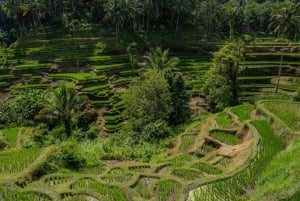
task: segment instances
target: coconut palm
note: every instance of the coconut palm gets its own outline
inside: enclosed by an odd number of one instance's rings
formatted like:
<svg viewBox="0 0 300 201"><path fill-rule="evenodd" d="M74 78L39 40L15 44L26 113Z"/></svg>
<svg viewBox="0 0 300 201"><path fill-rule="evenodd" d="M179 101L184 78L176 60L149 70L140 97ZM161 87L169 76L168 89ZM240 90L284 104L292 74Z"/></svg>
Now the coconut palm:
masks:
<svg viewBox="0 0 300 201"><path fill-rule="evenodd" d="M289 3L287 6L282 8L279 13L276 14L271 16L271 22L269 25L269 29L273 30L277 37L282 37L287 40L292 38L293 36L296 32L299 27L299 20L297 14L299 12L300 4L296 3L298 4ZM283 43L281 51L281 56L280 63L278 71L278 78L276 88L276 93L278 92L279 82L280 84L281 73L283 60L283 56L284 48L285 44Z"/></svg>
<svg viewBox="0 0 300 201"><path fill-rule="evenodd" d="M115 30L116 36L117 38L121 28L128 19L130 19L134 18L134 15L136 7L136 1L132 0L108 0L106 4L104 5L105 11L106 13L105 18L112 21L115 26Z"/></svg>
<svg viewBox="0 0 300 201"><path fill-rule="evenodd" d="M171 10L176 13L177 17L176 16L176 21L175 36L176 36L178 31L180 18L182 14L183 13L187 12L191 10L192 2L189 0L169 0L169 5L171 6Z"/></svg>
<svg viewBox="0 0 300 201"><path fill-rule="evenodd" d="M160 70L162 70L168 68L173 68L181 61L176 57L168 58L169 52L169 50L168 49L163 51L161 47L158 47L154 48L156 49L152 48L149 53L148 51L144 57L143 55L144 61L145 62L141 63L141 66L146 67L154 68Z"/></svg>
<svg viewBox="0 0 300 201"><path fill-rule="evenodd" d="M63 123L67 137L71 136L72 126L72 121L73 117L75 117L78 111L83 108L83 107L86 103L87 102L83 100L83 98L79 96L74 86L70 86L65 83L60 83L52 88L51 92L47 95L49 96L47 100L46 101L45 108L48 113L47 117L59 119Z"/></svg>

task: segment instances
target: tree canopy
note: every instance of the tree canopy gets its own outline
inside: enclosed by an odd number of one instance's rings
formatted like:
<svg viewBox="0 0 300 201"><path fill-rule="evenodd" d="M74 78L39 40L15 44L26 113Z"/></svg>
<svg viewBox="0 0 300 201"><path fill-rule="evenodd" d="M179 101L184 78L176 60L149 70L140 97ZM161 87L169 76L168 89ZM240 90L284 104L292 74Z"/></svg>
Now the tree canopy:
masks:
<svg viewBox="0 0 300 201"><path fill-rule="evenodd" d="M239 73L240 61L242 61L244 57L243 47L238 43L228 43L217 52L213 53L213 60L214 64L210 71L207 72L206 77L206 98L210 106L213 111L221 110L228 106L237 105L239 101L238 90L238 77Z"/></svg>
<svg viewBox="0 0 300 201"><path fill-rule="evenodd" d="M141 75L142 76L133 80L129 87L126 91L124 95L125 105L125 110L124 114L127 119L127 125L128 129L137 132L142 132L143 128L148 124L157 120L162 120L167 121L173 109L171 105L171 95L169 89L169 85L164 77L162 72L156 69L150 69Z"/></svg>
<svg viewBox="0 0 300 201"><path fill-rule="evenodd" d="M45 26L56 24L69 24L74 19L86 21L91 24L103 24L114 29L117 37L124 31L132 31L141 33L166 28L174 31L174 36L186 29L193 28L199 29L199 34L205 37L234 37L238 34L267 35L272 35L273 33L268 27L269 22L274 20L283 16L285 11L277 17L274 17L273 13L277 13L289 3L293 9L297 5L295 1L248 0L244 1L236 0L187 0L175 1L171 0L153 1L145 0L141 1L129 0L104 0L72 1L50 0L52 1L40 0L31 1L25 0L8 0L0 2L1 8L0 16L1 15L0 27L8 32L17 29L19 33L25 33L32 28L39 28L44 29ZM294 9L299 16L297 9Z"/></svg>

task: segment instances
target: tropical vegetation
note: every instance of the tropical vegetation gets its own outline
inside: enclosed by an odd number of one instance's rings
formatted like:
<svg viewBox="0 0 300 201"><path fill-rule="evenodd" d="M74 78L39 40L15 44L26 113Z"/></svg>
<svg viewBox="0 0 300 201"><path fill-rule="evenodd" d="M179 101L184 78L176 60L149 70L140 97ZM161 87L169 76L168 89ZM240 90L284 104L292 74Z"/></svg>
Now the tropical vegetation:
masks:
<svg viewBox="0 0 300 201"><path fill-rule="evenodd" d="M299 160L300 108L299 49L300 7L298 1L284 0L273 1L269 0L161 0L90 0L86 1L54 0L7 0L0 2L0 200L11 201L71 200L110 201L117 200L132 201L149 200L153 201L244 200L299 200Z"/></svg>

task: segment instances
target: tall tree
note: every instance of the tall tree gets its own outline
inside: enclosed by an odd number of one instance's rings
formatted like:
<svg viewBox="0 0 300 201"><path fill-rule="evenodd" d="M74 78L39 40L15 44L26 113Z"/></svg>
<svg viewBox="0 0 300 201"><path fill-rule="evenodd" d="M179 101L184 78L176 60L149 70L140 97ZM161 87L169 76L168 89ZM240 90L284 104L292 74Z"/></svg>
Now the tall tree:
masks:
<svg viewBox="0 0 300 201"><path fill-rule="evenodd" d="M189 102L190 98L185 88L183 75L179 72L173 72L175 68L180 61L178 57L173 57L169 58L169 50L163 50L159 46L155 49L151 49L151 51L146 53L148 54L142 58L144 58L144 63L142 63L142 66L158 70L162 72L164 76L168 83L171 96L171 105L174 110L172 112L169 119L169 123L173 125L177 125L187 120L190 116L190 109Z"/></svg>
<svg viewBox="0 0 300 201"><path fill-rule="evenodd" d="M164 71L164 75L169 85L169 89L171 94L171 104L173 108L173 110L170 115L169 119L169 123L175 126L185 122L186 120L190 118L190 116L191 112L189 103L190 99L190 95L187 92L185 88L185 84L183 75L179 72L172 72L171 69L165 69Z"/></svg>
<svg viewBox="0 0 300 201"><path fill-rule="evenodd" d="M162 72L156 69L148 69L142 76L133 80L128 89L124 94L125 108L124 114L127 119L127 128L131 131L137 132L141 133L146 125L147 125L158 120L168 121L169 116L173 109L171 105L171 95L169 90L169 86Z"/></svg>
<svg viewBox="0 0 300 201"><path fill-rule="evenodd" d="M278 13L272 15L271 19L271 23L269 24L269 28L274 31L274 32L277 36L278 37L282 37L287 40L292 38L299 28L299 21L298 17L300 5L299 3L295 4L289 1L288 1L285 6L280 9ZM281 51L280 64L278 70L278 78L275 92L277 93L278 91L281 76L282 66L284 54L285 43L283 43Z"/></svg>
<svg viewBox="0 0 300 201"><path fill-rule="evenodd" d="M108 0L104 6L104 8L106 13L105 17L107 20L111 20L114 25L115 25L115 29L116 37L118 37L120 30L124 25L126 21L128 21L134 17L136 6L136 1L132 0Z"/></svg>
<svg viewBox="0 0 300 201"><path fill-rule="evenodd" d="M191 10L192 2L189 0L169 0L169 6L170 6L172 11L176 13L177 17L176 16L176 20L175 35L177 35L178 30L179 26L180 18L182 14L190 11Z"/></svg>
<svg viewBox="0 0 300 201"><path fill-rule="evenodd" d="M242 44L236 43L228 43L217 52L213 53L213 59L214 65L211 70L207 73L206 86L207 99L212 110L214 111L223 109L226 106L230 106L237 105L239 101L238 100L238 82L239 68L241 60L243 60L244 56L244 49Z"/></svg>

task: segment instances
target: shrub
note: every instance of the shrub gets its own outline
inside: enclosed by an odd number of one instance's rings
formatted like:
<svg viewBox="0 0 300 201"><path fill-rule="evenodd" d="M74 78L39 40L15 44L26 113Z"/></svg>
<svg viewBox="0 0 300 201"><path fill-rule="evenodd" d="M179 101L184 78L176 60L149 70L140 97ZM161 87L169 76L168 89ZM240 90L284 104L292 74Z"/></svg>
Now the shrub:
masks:
<svg viewBox="0 0 300 201"><path fill-rule="evenodd" d="M78 170L86 165L87 163L86 159L82 151L82 150L75 141L67 141L63 143L61 147L62 148L61 157L61 158L63 162L63 166L69 169Z"/></svg>
<svg viewBox="0 0 300 201"><path fill-rule="evenodd" d="M93 126L91 127L90 128L86 133L86 138L91 139L96 139L98 137L99 133L99 128Z"/></svg>
<svg viewBox="0 0 300 201"><path fill-rule="evenodd" d="M155 142L168 137L171 131L171 130L166 121L162 120L157 120L156 122L150 123L143 128L142 134L142 138L143 138L147 141Z"/></svg>
<svg viewBox="0 0 300 201"><path fill-rule="evenodd" d="M50 155L45 162L41 165L36 174L37 177L40 177L44 175L53 173L58 170L59 170L61 164L60 164L61 162L58 156L59 155Z"/></svg>

